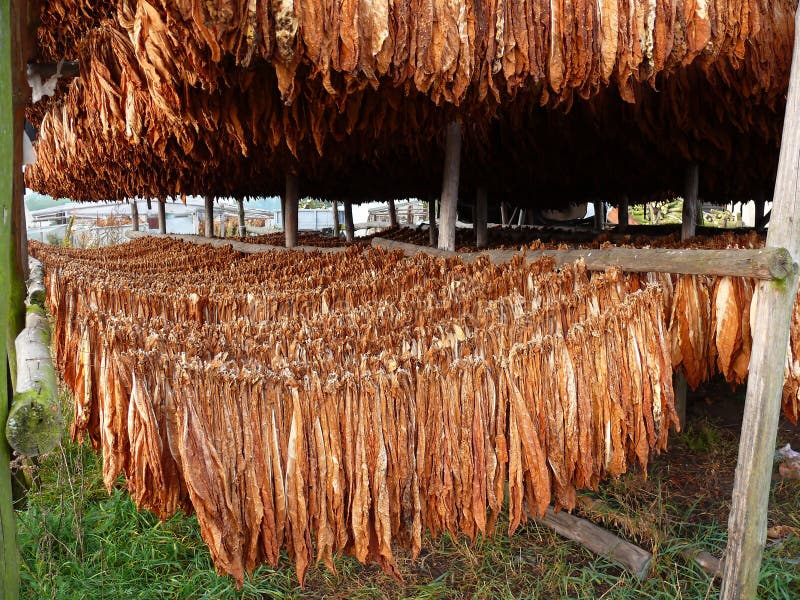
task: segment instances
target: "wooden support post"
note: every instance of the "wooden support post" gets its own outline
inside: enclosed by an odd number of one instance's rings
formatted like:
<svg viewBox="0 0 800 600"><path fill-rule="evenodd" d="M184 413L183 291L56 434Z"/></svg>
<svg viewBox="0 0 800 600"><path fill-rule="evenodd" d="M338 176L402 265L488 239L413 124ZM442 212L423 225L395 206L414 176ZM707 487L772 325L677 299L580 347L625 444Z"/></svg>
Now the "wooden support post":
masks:
<svg viewBox="0 0 800 600"><path fill-rule="evenodd" d="M627 230L629 218L629 199L626 193L620 196L618 206L618 225L617 230L621 233L623 233Z"/></svg>
<svg viewBox="0 0 800 600"><path fill-rule="evenodd" d="M394 198L388 201L388 206L390 225L392 227L398 227L398 220L395 202Z"/></svg>
<svg viewBox="0 0 800 600"><path fill-rule="evenodd" d="M519 211L518 221L517 226L521 226L525 223L527 210L523 208L520 208Z"/></svg>
<svg viewBox="0 0 800 600"><path fill-rule="evenodd" d="M686 169L684 199L682 210L682 220L681 239L685 240L695 236L698 213L699 167L698 163L692 163ZM676 373L673 378L675 408L680 420L679 426L680 430L685 430L685 421L688 387L683 373Z"/></svg>
<svg viewBox="0 0 800 600"><path fill-rule="evenodd" d="M158 221L159 233L163 234L167 234L166 223L165 204L166 204L165 200L159 198L158 203Z"/></svg>
<svg viewBox="0 0 800 600"><path fill-rule="evenodd" d="M594 204L594 227L596 231L600 231L604 230L606 217L605 210L605 203L601 200L595 200L593 204Z"/></svg>
<svg viewBox="0 0 800 600"><path fill-rule="evenodd" d="M509 204L503 201L500 205L501 213L501 225L505 226L509 225L510 221L509 208Z"/></svg>
<svg viewBox="0 0 800 600"><path fill-rule="evenodd" d="M763 192L758 192L754 198L754 227L758 227L764 216L765 204L764 196Z"/></svg>
<svg viewBox="0 0 800 600"><path fill-rule="evenodd" d="M437 244L438 234L437 235L436 214L436 200L428 200L428 208L429 216L428 214L429 226L429 245L434 248Z"/></svg>
<svg viewBox="0 0 800 600"><path fill-rule="evenodd" d="M226 218L224 206L221 205L219 213L220 213L219 219L220 229L220 233L219 237L223 239L226 237Z"/></svg>
<svg viewBox="0 0 800 600"><path fill-rule="evenodd" d="M149 211L153 210L152 209L152 205L151 198L148 197L146 200L147 204L148 214L149 217Z"/></svg>
<svg viewBox="0 0 800 600"><path fill-rule="evenodd" d="M136 198L131 199L131 211L132 227L133 231L139 231L139 219L138 202Z"/></svg>
<svg viewBox="0 0 800 600"><path fill-rule="evenodd" d="M485 248L488 244L488 203L487 192L485 188L479 187L476 192L475 219L476 247L481 248Z"/></svg>
<svg viewBox="0 0 800 600"><path fill-rule="evenodd" d="M694 237L698 220L698 204L699 182L699 165L696 163L692 163L687 168L685 180L684 201L682 211L682 226L681 239L685 240L689 238Z"/></svg>
<svg viewBox="0 0 800 600"><path fill-rule="evenodd" d="M728 529L728 537L720 596L722 600L749 599L756 597L762 555L766 539L768 502L784 378L784 370L793 309L797 291L797 268L785 281L759 282L754 296L755 314L746 398ZM771 221L766 243L767 248L785 247L796 263L800 257L800 183L800 10L795 15L795 39L780 153L772 210L774 217Z"/></svg>
<svg viewBox="0 0 800 600"><path fill-rule="evenodd" d="M21 201L22 120L26 96L20 80L25 76L20 63L22 46L19 36L21 29L21 3L15 0L0 0L0 426L4 432L7 419L11 387L8 366L10 334L14 333L15 313L22 308L21 291L17 289L20 277L16 244L21 243L17 210ZM10 450L4 434L0 438L0 597L10 600L17 600L19 593L19 560L16 542L16 522L13 506L10 464Z"/></svg>
<svg viewBox="0 0 800 600"><path fill-rule="evenodd" d="M213 202L213 197L209 195L204 196L205 214L204 236L208 238L213 238L214 209Z"/></svg>
<svg viewBox="0 0 800 600"><path fill-rule="evenodd" d="M461 143L462 132L460 123L453 121L447 126L442 188L440 210L440 218L438 242L438 249L453 251L456 249L456 227L458 194L460 173Z"/></svg>
<svg viewBox="0 0 800 600"><path fill-rule="evenodd" d="M286 248L293 248L297 245L298 225L299 195L299 186L298 177L296 174L286 173L285 196L285 213L284 222L285 244Z"/></svg>
<svg viewBox="0 0 800 600"><path fill-rule="evenodd" d="M244 198L237 198L238 212L238 235L241 237L245 237L246 235L245 212L244 205Z"/></svg>
<svg viewBox="0 0 800 600"><path fill-rule="evenodd" d="M354 242L354 232L355 234L354 225L352 207L352 201L349 199L345 199L344 202L345 230L345 238L347 242Z"/></svg>
<svg viewBox="0 0 800 600"><path fill-rule="evenodd" d="M337 200L333 200L332 204L333 218L333 233L335 238L338 239L340 238L340 226L338 208L338 204Z"/></svg>

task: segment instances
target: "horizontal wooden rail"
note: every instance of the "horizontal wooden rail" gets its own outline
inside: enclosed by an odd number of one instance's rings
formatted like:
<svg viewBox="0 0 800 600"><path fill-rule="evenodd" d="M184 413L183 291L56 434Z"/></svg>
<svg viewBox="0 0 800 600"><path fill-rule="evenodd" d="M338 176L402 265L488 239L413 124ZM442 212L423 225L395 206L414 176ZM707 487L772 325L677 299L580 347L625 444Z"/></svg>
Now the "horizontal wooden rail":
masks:
<svg viewBox="0 0 800 600"><path fill-rule="evenodd" d="M610 267L617 267L627 272L658 272L687 274L748 277L763 280L785 279L795 267L788 252L781 248L712 250L692 249L659 249L606 248L602 249L538 250L525 252L526 261L531 262L545 256L554 258L558 266L569 264L582 258L589 270L604 270ZM390 249L400 249L410 256L421 252L443 258L460 258L467 262L486 256L493 263L504 263L521 254L518 250L493 250L471 253L449 252L437 249L373 237L372 246Z"/></svg>
<svg viewBox="0 0 800 600"><path fill-rule="evenodd" d="M605 248L601 249L539 250L525 252L526 261L532 262L546 255L554 258L558 266L574 263L577 259L583 259L588 270L602 271L610 267L617 267L627 272L663 272L668 273L748 277L761 280L775 280L784 279L792 272L794 265L788 252L781 248L712 250ZM401 250L408 256L423 253L442 258L459 258L467 263L484 256L496 264L507 262L521 253L516 250L490 250L481 252L463 253L453 252L376 237L372 239L371 246L394 250ZM216 247L231 246L236 250L247 253L257 253L271 251L287 251L286 247L241 242L182 234L159 234L129 231L125 235L131 239L149 236L166 237L197 244L208 244ZM342 252L346 247L326 247L296 246L293 250L327 252Z"/></svg>
<svg viewBox="0 0 800 600"><path fill-rule="evenodd" d="M289 249L283 246L276 246L264 244L254 244L219 238L208 238L195 235L185 234L161 234L145 232L128 231L124 234L130 239L134 239L146 237L156 237L169 238L201 245L210 245L217 248L226 246L230 246L235 250L245 253L259 253L271 251L289 251ZM314 251L326 253L343 251L347 248L343 246L337 247L326 247L297 246L290 250Z"/></svg>

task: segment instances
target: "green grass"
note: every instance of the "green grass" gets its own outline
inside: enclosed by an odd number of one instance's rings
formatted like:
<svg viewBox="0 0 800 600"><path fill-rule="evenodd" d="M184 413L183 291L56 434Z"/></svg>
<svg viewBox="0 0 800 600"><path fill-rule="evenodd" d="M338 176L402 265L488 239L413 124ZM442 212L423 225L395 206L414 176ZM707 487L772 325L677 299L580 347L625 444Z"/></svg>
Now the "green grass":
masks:
<svg viewBox="0 0 800 600"><path fill-rule="evenodd" d="M558 598L617 599L646 597L660 599L717 597L718 585L696 565L688 562L679 554L686 546L704 549L719 557L726 544L725 506L726 499L713 492L714 479L703 475L711 470L732 469L736 445L731 433L705 421L675 440L670 454L655 461L648 478L633 472L607 484L596 496L612 513L590 516L655 553L653 572L641 583L617 566L531 522L510 538L503 533L507 524L501 523L496 536L471 542L446 536L426 540L421 556L414 562L401 553L398 561L405 580L402 586L382 573L376 565L363 566L347 556L336 559L337 576L320 567L310 569L304 589L298 588L291 563L285 556L279 569L260 567L238 591L230 578L217 576L195 518L179 514L162 523L150 513L138 513L122 486L109 495L102 484L99 458L89 449L67 441L38 466L39 487L30 494L27 510L18 513L19 543L21 547L23 599L129 599L338 598L350 600L380 598ZM778 480L773 486L769 524L794 528L794 535L768 541L758 595L763 598L797 599L800 591L800 483ZM695 474L701 484L708 483L710 492L693 483ZM614 523L614 515L623 515L625 523Z"/></svg>

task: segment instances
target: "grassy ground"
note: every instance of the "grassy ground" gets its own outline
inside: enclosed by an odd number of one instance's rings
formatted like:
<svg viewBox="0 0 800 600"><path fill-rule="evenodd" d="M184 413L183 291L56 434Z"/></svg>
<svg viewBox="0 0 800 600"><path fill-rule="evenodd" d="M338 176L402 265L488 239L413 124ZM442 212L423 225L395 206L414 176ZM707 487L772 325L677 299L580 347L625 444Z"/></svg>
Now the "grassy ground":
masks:
<svg viewBox="0 0 800 600"><path fill-rule="evenodd" d="M605 510L586 509L587 515L655 553L653 571L646 582L638 582L620 568L530 522L511 538L503 534L471 544L465 539L427 539L421 556L415 563L401 556L400 565L406 582L400 586L373 565L365 567L346 557L337 560L337 576L320 567L309 571L305 589L298 589L288 558L281 569L259 568L239 591L228 577L217 577L194 518L179 514L163 523L149 513L138 513L123 488L109 495L102 484L99 460L90 449L67 442L43 461L39 469L40 487L30 495L28 509L18 513L24 598L148 599L319 598L594 598L710 598L718 594L718 583L679 555L689 545L720 555L726 543L726 521L738 441L739 397L723 404L706 402L706 393L718 398L731 395L724 389L713 389L696 396L689 430L672 441L670 454L656 459L647 478L635 472L607 484L593 497L601 500ZM793 599L800 596L800 482L773 480L770 509L770 535L762 568L759 598ZM780 441L800 448L800 429L782 425Z"/></svg>

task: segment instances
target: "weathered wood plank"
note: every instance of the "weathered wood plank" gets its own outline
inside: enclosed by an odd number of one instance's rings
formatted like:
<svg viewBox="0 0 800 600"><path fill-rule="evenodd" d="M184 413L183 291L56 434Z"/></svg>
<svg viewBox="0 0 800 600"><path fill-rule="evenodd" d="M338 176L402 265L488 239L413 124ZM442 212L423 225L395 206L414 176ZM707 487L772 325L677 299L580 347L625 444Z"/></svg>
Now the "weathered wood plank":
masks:
<svg viewBox="0 0 800 600"><path fill-rule="evenodd" d="M565 512L555 513L549 506L545 516L535 521L552 529L561 536L579 543L591 551L618 563L623 566L641 580L646 578L651 566L653 557L651 553L639 547L588 521Z"/></svg>
<svg viewBox="0 0 800 600"><path fill-rule="evenodd" d="M205 214L204 233L206 238L213 239L214 208L213 203L213 197L209 195L204 196Z"/></svg>
<svg viewBox="0 0 800 600"><path fill-rule="evenodd" d="M728 537L720 596L724 600L752 599L756 596L762 556L766 539L768 503L782 392L784 370L791 318L797 289L797 269L791 276L780 282L760 282L756 289L751 354L746 398L728 529ZM796 263L800 257L800 163L800 10L795 14L795 41L776 183L774 193L771 222L766 244L767 249L784 248Z"/></svg>
<svg viewBox="0 0 800 600"><path fill-rule="evenodd" d="M391 227L398 227L398 220L395 201L394 199L390 199L388 202L389 221Z"/></svg>
<svg viewBox="0 0 800 600"><path fill-rule="evenodd" d="M783 279L792 272L792 262L789 255L785 250L777 248L728 250L692 250L608 248L602 249L554 250L525 251L526 261L531 262L545 256L552 256L558 265L571 264L582 258L589 270L604 270L610 267L618 267L627 272L663 272L683 274L726 275L748 277L764 280ZM403 250L408 256L422 252L443 258L456 257L469 262L483 256L493 263L507 262L520 253L514 250L493 250L471 253L458 253L373 237L372 246Z"/></svg>
<svg viewBox="0 0 800 600"><path fill-rule="evenodd" d="M438 241L438 249L455 251L455 239L460 169L461 147L461 124L455 121L447 125L442 186L440 205L440 217Z"/></svg>

